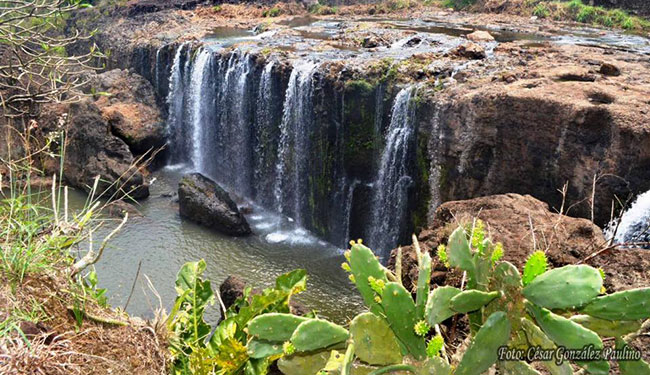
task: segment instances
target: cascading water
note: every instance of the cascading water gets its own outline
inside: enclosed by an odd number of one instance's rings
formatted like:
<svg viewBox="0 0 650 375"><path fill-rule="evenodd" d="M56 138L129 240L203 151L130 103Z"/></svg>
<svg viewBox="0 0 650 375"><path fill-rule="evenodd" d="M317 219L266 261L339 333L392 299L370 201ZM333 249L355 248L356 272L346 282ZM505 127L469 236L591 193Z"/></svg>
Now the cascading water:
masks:
<svg viewBox="0 0 650 375"><path fill-rule="evenodd" d="M277 207L280 212L293 218L300 225L304 224L303 217L305 201L308 194L306 181L308 176L307 161L309 154L309 140L313 115L311 106L312 80L316 66L313 62L307 61L294 65L289 81L285 99L282 121L280 128L280 142L278 152L278 161L276 167L277 177L274 189Z"/></svg>
<svg viewBox="0 0 650 375"><path fill-rule="evenodd" d="M645 243L650 242L650 190L638 196L632 205L622 216L619 222L615 221L611 223L605 232L606 237L609 239L613 238L615 243ZM640 245L647 248L649 245L642 244Z"/></svg>
<svg viewBox="0 0 650 375"><path fill-rule="evenodd" d="M375 249L384 253L394 247L404 231L410 229L408 222L409 188L413 183L409 174L414 154L415 135L411 97L414 90L409 88L400 91L393 105L390 125L384 125L383 101L390 92L383 84L364 100L354 96L347 99L332 81L320 74L317 63L308 60L294 61L289 70L286 65L276 60L262 60L257 56L236 50L226 51L213 46L205 46L195 49L189 43L177 47L170 72L168 102L169 163L189 165L227 187L236 196L247 198L262 207L282 214L334 244L344 246L349 237L364 235ZM284 229L279 229L278 235L269 237L273 240L294 240Z"/></svg>
<svg viewBox="0 0 650 375"><path fill-rule="evenodd" d="M414 114L414 106L411 100L414 88L408 87L403 89L397 94L392 108L390 124L386 131L385 144L376 181L374 183L374 194L372 206L372 225L369 240L372 246L383 252L388 251L395 246L403 230L402 226L407 216L408 210L408 191L414 182L409 173L409 163L412 158L415 144Z"/></svg>

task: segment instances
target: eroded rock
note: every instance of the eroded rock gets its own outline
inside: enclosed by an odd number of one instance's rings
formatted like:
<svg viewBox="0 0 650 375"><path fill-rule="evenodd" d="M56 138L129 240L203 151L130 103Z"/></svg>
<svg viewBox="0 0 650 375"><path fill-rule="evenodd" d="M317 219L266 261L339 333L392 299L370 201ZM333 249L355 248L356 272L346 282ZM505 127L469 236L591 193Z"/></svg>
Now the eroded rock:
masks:
<svg viewBox="0 0 650 375"><path fill-rule="evenodd" d="M250 234L251 230L245 218L239 211L235 202L231 199L229 194L216 183L203 175L199 173L193 173L183 177L179 184L179 203L180 215L189 219L202 225L216 230L228 235L237 236L242 236Z"/></svg>
<svg viewBox="0 0 650 375"><path fill-rule="evenodd" d="M481 46L475 43L471 42L467 42L455 48L452 52L452 54L462 57L474 60L483 59L487 56L485 49Z"/></svg>
<svg viewBox="0 0 650 375"><path fill-rule="evenodd" d="M135 161L127 145L120 139L112 134L109 127L100 110L95 104L87 101L77 103L49 105L44 108L40 119L43 129L46 133L58 129L62 124L67 131L66 150L64 161L64 177L70 185L88 191L93 186L96 176L100 176L96 195L104 194L104 197L117 199L126 196L136 199L146 198L149 194L149 189L142 172L138 167L134 165ZM50 163L55 169L59 166L55 163Z"/></svg>
<svg viewBox="0 0 650 375"><path fill-rule="evenodd" d="M467 35L467 37L470 41L477 42L490 42L495 41L495 39L489 32L480 30L477 30Z"/></svg>
<svg viewBox="0 0 650 375"><path fill-rule="evenodd" d="M165 135L163 117L157 105L152 85L141 76L126 70L115 69L97 75L93 83L94 90L105 94L97 95L96 103L110 126L112 132L126 143L134 154L141 155L153 149L164 146L165 140Z"/></svg>

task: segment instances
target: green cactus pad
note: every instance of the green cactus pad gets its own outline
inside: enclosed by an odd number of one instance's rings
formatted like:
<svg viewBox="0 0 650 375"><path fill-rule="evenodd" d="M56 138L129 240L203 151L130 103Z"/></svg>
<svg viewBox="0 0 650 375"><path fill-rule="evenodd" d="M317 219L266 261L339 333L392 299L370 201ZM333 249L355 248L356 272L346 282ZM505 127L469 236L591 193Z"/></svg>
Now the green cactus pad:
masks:
<svg viewBox="0 0 650 375"><path fill-rule="evenodd" d="M355 354L363 362L373 365L386 365L398 363L402 362L402 357L399 345L395 336L387 322L383 319L369 312L358 315L353 319L350 325L350 333L355 346Z"/></svg>
<svg viewBox="0 0 650 375"><path fill-rule="evenodd" d="M591 344L597 350L602 350L603 344L599 336L594 332L564 317L557 315L546 309L540 307L528 302L526 305L527 310L533 315L537 323L548 337L555 342L558 346L562 346L568 349L583 349ZM603 374L605 375L609 373L609 363L604 361L580 362L576 361L576 363L582 366L591 374Z"/></svg>
<svg viewBox="0 0 650 375"><path fill-rule="evenodd" d="M474 338L464 355L456 370L455 375L475 375L480 374L489 369L497 360L498 348L505 345L510 338L511 327L506 315L504 312L496 312L489 316Z"/></svg>
<svg viewBox="0 0 650 375"><path fill-rule="evenodd" d="M650 374L650 364L643 360L637 361L620 361L618 362L621 375L645 375ZM617 337L616 342L616 350L622 350L628 346L623 339Z"/></svg>
<svg viewBox="0 0 650 375"><path fill-rule="evenodd" d="M570 320L579 324L586 328L595 332L602 337L621 337L630 333L638 331L642 325L641 321L613 321L594 317L587 315L575 315L570 318Z"/></svg>
<svg viewBox="0 0 650 375"><path fill-rule="evenodd" d="M386 318L396 336L406 348L409 354L418 359L422 359L426 358L426 347L424 338L417 336L414 331L414 327L418 321L416 315L416 307L410 293L401 285L397 283L391 282L386 284L382 298L382 303Z"/></svg>
<svg viewBox="0 0 650 375"><path fill-rule="evenodd" d="M646 319L650 318L650 288L642 288L614 293L606 296L598 297L582 309L581 312L598 318L612 320L631 320Z"/></svg>
<svg viewBox="0 0 650 375"><path fill-rule="evenodd" d="M451 309L450 304L451 299L462 292L457 288L449 286L435 288L430 294L425 309L425 315L430 327L440 323L456 314L456 312Z"/></svg>
<svg viewBox="0 0 650 375"><path fill-rule="evenodd" d="M530 346L540 346L542 349L553 350L557 349L555 343L537 326L530 320L525 318L521 318L520 325L525 335ZM572 375L573 371L569 363L565 362L558 366L554 361L545 361L541 362L549 371L553 375Z"/></svg>
<svg viewBox="0 0 650 375"><path fill-rule="evenodd" d="M252 358L260 359L265 358L283 353L283 347L281 343L252 339L247 345L247 349L248 355Z"/></svg>
<svg viewBox="0 0 650 375"><path fill-rule="evenodd" d="M293 333L290 340L298 352L305 352L327 348L335 344L343 342L348 339L349 335L348 331L344 328L328 321L319 319L311 319L301 323Z"/></svg>
<svg viewBox="0 0 650 375"><path fill-rule="evenodd" d="M297 327L302 323L310 319L290 314L280 313L268 313L266 314L260 315L253 319L248 324L248 330L249 334L262 340L270 341L283 342L289 340Z"/></svg>
<svg viewBox="0 0 650 375"><path fill-rule="evenodd" d="M500 367L503 371L503 375L539 375L541 374L525 362L519 361L506 361L501 363Z"/></svg>
<svg viewBox="0 0 650 375"><path fill-rule="evenodd" d="M447 253L449 264L453 267L457 267L469 272L469 273L473 273L475 267L472 254L465 230L461 227L458 227L449 237L447 248Z"/></svg>
<svg viewBox="0 0 650 375"><path fill-rule="evenodd" d="M379 262L372 251L364 245L356 244L351 247L349 263L354 277L354 282L362 297L366 306L368 306L370 311L377 314L381 313L381 307L375 300L376 293L370 286L367 278L372 277L377 280L381 280L387 283L386 270Z"/></svg>
<svg viewBox="0 0 650 375"><path fill-rule="evenodd" d="M430 255L428 253L424 253L421 257L420 261L416 297L416 309L417 319L420 320L424 319L425 307L429 293L430 287L430 283L432 264Z"/></svg>
<svg viewBox="0 0 650 375"><path fill-rule="evenodd" d="M466 313L477 310L484 306L501 295L499 291L489 292L484 292L476 290L468 290L460 293L450 300L450 306L452 310L461 313Z"/></svg>
<svg viewBox="0 0 650 375"><path fill-rule="evenodd" d="M440 357L433 358L429 358L422 366L423 371L418 373L418 375L432 375L430 374L439 375L451 375L452 371L451 367L448 362Z"/></svg>
<svg viewBox="0 0 650 375"><path fill-rule="evenodd" d="M537 277L523 289L523 294L527 299L540 306L550 309L558 309L575 308L583 306L590 302L599 295L603 285L603 281L599 271L592 267L584 265L571 265L551 270Z"/></svg>
<svg viewBox="0 0 650 375"><path fill-rule="evenodd" d="M326 365L330 357L330 351L323 351L311 354L297 354L290 356L280 358L277 362L279 370L285 375L315 375Z"/></svg>

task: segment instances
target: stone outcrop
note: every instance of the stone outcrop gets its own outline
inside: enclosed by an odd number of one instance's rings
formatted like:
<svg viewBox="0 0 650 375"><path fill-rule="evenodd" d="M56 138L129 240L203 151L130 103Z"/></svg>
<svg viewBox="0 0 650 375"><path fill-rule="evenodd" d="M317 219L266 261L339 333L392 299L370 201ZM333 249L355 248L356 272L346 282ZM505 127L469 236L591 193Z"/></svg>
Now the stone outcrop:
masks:
<svg viewBox="0 0 650 375"><path fill-rule="evenodd" d="M599 225L604 225L610 220L612 201L622 200L650 189L650 131L646 126L650 120L650 106L647 89L626 89L639 73L630 72L617 77L603 75L598 72L602 63L597 60L591 65L579 66L571 65L537 71L529 67L527 72L511 71L515 76L525 78L506 82L470 82L462 88L452 90L435 104L438 111L430 131L438 136L431 138L429 147L432 164L430 185L433 198L429 219L433 218L433 209L441 202L492 194L510 193L530 194L559 210L564 202L568 215L591 218ZM566 196L560 192L566 184ZM633 67L624 65L623 72Z"/></svg>
<svg viewBox="0 0 650 375"><path fill-rule="evenodd" d="M96 104L101 110L110 127L112 132L126 143L134 154L139 155L163 146L165 142L165 136L163 116L157 105L153 87L149 82L139 75L125 70L115 69L103 73L96 76L92 83L92 87L97 97Z"/></svg>
<svg viewBox="0 0 650 375"><path fill-rule="evenodd" d="M430 252L435 260L431 280L438 285L459 284L462 276L456 271L449 272L437 259L436 252L438 245L447 243L448 237L459 225L471 223L474 218L479 218L486 223L486 231L494 242L502 242L504 249L504 259L516 265L521 271L528 256L535 250L544 250L552 266L557 267L582 261L596 267L603 267L607 275L605 286L611 291L615 291L639 287L650 283L650 276L644 273L644 267L650 266L650 252L643 250L617 250L605 251L592 258L590 256L607 247L607 242L602 233L601 229L586 219L574 218L551 212L548 205L532 197L514 194L488 196L460 201L452 201L442 204L436 211L433 225L422 231L418 237L422 250ZM417 278L417 261L413 247L403 247L403 277L404 285L413 288ZM394 267L396 250L392 251L389 267Z"/></svg>
<svg viewBox="0 0 650 375"><path fill-rule="evenodd" d="M185 176L180 182L178 191L180 215L200 224L228 235L237 236L242 236L250 234L251 230L246 220L226 191L213 181L199 173L193 173Z"/></svg>
<svg viewBox="0 0 650 375"><path fill-rule="evenodd" d="M135 161L126 143L111 133L110 128L99 109L95 104L88 101L84 101L80 103L51 105L45 107L39 120L44 134L64 129L67 133L64 163L64 177L70 185L87 191L92 187L96 176L100 176L97 195L104 192L104 197L120 198L128 195L136 200L149 196L149 190L143 174L138 167L134 165ZM56 161L48 164L55 168L59 166Z"/></svg>

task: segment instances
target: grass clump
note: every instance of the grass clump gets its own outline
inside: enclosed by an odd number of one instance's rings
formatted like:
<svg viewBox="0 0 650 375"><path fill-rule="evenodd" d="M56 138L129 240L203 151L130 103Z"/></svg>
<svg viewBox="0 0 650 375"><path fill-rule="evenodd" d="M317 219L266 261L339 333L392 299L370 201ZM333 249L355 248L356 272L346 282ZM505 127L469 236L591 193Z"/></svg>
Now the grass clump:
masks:
<svg viewBox="0 0 650 375"><path fill-rule="evenodd" d="M282 10L281 9L277 7L273 7L264 11L262 14L263 17L271 17L271 18L280 16L282 14Z"/></svg>
<svg viewBox="0 0 650 375"><path fill-rule="evenodd" d="M338 8L322 4L320 2L309 7L309 13L317 15L330 15L337 14L338 12Z"/></svg>
<svg viewBox="0 0 650 375"><path fill-rule="evenodd" d="M542 3L538 3L533 10L533 15L539 18L547 18L549 17L551 13L549 9L546 4Z"/></svg>
<svg viewBox="0 0 650 375"><path fill-rule="evenodd" d="M564 17L559 17L560 19L567 18L580 23L591 24L600 26L620 28L627 30L632 30L641 31L650 29L650 21L630 15L625 11L618 9L606 9L602 7L586 5L580 0L573 0L567 3L558 3L564 9L565 13Z"/></svg>
<svg viewBox="0 0 650 375"><path fill-rule="evenodd" d="M448 8L452 8L456 10L460 10L468 7L472 5L477 1L475 0L443 0L442 5L443 3L443 6Z"/></svg>

